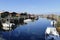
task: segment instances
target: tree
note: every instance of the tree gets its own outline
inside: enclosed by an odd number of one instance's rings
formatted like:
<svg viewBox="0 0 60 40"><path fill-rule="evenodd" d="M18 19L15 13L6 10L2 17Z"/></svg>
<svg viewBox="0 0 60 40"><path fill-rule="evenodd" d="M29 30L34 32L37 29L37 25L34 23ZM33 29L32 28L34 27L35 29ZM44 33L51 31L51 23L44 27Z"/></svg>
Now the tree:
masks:
<svg viewBox="0 0 60 40"><path fill-rule="evenodd" d="M6 12L1 13L1 17L4 18L8 16L9 14L10 13L6 11Z"/></svg>
<svg viewBox="0 0 60 40"><path fill-rule="evenodd" d="M22 13L19 15L27 16L27 12L23 13Z"/></svg>
<svg viewBox="0 0 60 40"><path fill-rule="evenodd" d="M13 12L11 13L12 17L15 17L17 13L15 12Z"/></svg>

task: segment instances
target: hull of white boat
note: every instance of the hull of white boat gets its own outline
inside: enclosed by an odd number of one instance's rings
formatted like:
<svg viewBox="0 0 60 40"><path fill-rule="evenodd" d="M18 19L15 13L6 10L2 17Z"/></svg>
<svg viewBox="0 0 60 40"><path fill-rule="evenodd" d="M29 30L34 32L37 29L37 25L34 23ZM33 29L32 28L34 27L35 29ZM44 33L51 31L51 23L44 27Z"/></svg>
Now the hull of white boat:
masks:
<svg viewBox="0 0 60 40"><path fill-rule="evenodd" d="M31 22L33 20L29 19L24 20L25 23Z"/></svg>
<svg viewBox="0 0 60 40"><path fill-rule="evenodd" d="M55 39L59 38L59 35L57 31L56 32L56 28L52 27L47 27L46 31L45 32L45 39L47 40L51 39Z"/></svg>
<svg viewBox="0 0 60 40"><path fill-rule="evenodd" d="M5 30L11 30L12 25L16 25L12 23L2 23L4 31Z"/></svg>

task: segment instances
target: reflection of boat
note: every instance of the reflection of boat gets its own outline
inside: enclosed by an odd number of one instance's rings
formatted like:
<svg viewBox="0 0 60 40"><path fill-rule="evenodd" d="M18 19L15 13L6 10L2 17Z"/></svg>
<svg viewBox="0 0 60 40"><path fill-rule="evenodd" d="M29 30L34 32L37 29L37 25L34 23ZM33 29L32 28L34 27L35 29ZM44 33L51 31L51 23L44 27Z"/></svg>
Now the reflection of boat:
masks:
<svg viewBox="0 0 60 40"><path fill-rule="evenodd" d="M1 29L6 30L11 30L12 28L11 29L12 25L16 25L13 23L5 22L7 23L2 23L3 28Z"/></svg>
<svg viewBox="0 0 60 40"><path fill-rule="evenodd" d="M45 39L48 40L55 40L59 38L59 35L57 31L56 32L56 28L52 27L47 27L46 31L45 32Z"/></svg>
<svg viewBox="0 0 60 40"><path fill-rule="evenodd" d="M56 23L57 22L53 20L52 22L51 20L51 25L53 25L53 27Z"/></svg>
<svg viewBox="0 0 60 40"><path fill-rule="evenodd" d="M38 15L36 18L35 16L35 20L38 20L39 19Z"/></svg>
<svg viewBox="0 0 60 40"><path fill-rule="evenodd" d="M33 21L31 19L28 19L24 20L24 23L27 23Z"/></svg>
<svg viewBox="0 0 60 40"><path fill-rule="evenodd" d="M4 38L0 36L0 40L6 40Z"/></svg>

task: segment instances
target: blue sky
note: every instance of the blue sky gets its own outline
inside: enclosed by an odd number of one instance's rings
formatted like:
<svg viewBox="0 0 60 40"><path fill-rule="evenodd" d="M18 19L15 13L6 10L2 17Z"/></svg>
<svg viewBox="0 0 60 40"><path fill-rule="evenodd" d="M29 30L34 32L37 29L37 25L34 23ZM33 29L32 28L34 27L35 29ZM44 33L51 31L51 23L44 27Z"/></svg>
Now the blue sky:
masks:
<svg viewBox="0 0 60 40"><path fill-rule="evenodd" d="M60 12L60 0L0 0L0 11L5 10L6 11L10 11L21 12L25 12L38 14L42 13L55 12Z"/></svg>

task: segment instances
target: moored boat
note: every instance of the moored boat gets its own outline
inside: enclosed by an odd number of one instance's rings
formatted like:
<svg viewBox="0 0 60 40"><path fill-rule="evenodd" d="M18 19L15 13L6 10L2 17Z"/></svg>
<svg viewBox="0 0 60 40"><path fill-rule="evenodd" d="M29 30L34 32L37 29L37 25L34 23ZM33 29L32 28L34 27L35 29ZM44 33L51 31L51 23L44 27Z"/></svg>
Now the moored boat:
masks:
<svg viewBox="0 0 60 40"><path fill-rule="evenodd" d="M56 29L55 27L47 27L47 28L45 32L45 40L57 40L59 38L59 34Z"/></svg>
<svg viewBox="0 0 60 40"><path fill-rule="evenodd" d="M13 23L5 22L7 23L2 23L2 27L3 25L2 29L5 30L11 30L12 28L11 29L12 25L16 25Z"/></svg>
<svg viewBox="0 0 60 40"><path fill-rule="evenodd" d="M33 21L31 19L28 19L24 20L24 23L27 23Z"/></svg>

